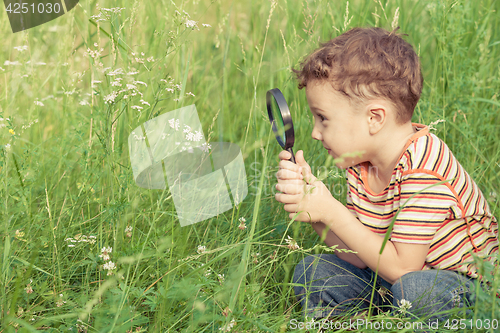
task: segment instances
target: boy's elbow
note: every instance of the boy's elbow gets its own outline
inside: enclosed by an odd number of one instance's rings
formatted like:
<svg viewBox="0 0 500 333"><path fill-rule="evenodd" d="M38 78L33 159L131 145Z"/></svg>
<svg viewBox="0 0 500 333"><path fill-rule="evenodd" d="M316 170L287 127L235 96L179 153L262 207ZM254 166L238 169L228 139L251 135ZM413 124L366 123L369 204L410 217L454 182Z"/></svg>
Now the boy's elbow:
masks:
<svg viewBox="0 0 500 333"><path fill-rule="evenodd" d="M398 270L389 276L385 280L391 284L392 285L396 283L400 278L409 273L414 272L419 270L416 269L412 270L404 269L400 269Z"/></svg>

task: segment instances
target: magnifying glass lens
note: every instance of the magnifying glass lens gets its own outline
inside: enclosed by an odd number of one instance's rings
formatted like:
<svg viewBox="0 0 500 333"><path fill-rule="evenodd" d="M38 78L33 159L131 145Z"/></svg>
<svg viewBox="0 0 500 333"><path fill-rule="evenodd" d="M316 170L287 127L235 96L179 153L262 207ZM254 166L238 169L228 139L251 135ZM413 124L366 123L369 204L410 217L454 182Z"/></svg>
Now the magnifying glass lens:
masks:
<svg viewBox="0 0 500 333"><path fill-rule="evenodd" d="M286 140L285 139L285 128L283 119L277 103L275 99L273 97L272 99L271 110L276 128L276 132L277 136L281 137L283 144Z"/></svg>

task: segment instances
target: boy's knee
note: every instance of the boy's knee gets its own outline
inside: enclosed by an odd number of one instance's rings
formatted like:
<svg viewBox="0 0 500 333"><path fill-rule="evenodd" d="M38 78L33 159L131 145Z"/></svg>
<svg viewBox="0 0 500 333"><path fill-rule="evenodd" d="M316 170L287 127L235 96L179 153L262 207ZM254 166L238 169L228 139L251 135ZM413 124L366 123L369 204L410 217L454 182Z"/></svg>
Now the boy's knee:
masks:
<svg viewBox="0 0 500 333"><path fill-rule="evenodd" d="M306 257L297 264L295 268L293 278L293 282L296 283L304 282L305 279L310 280L314 274L321 275L317 270L318 266L331 265L336 265L340 259L336 255L330 254L320 254L316 255L310 255ZM320 267L320 271L322 270Z"/></svg>
<svg viewBox="0 0 500 333"><path fill-rule="evenodd" d="M470 289L473 281L453 271L437 270L429 270L427 271L418 271L405 274L392 285L391 289L394 299L394 305L399 306L402 300L409 301L412 306L412 310L419 312L418 309L436 310L456 308L465 305L470 306Z"/></svg>

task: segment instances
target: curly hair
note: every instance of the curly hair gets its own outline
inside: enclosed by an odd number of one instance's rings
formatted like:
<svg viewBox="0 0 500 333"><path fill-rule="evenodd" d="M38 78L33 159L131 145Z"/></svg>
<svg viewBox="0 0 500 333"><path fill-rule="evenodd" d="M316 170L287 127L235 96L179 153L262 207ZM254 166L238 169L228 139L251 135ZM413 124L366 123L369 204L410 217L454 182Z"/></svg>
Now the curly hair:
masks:
<svg viewBox="0 0 500 333"><path fill-rule="evenodd" d="M383 97L392 102L396 110L396 122L401 125L411 120L416 105L421 95L423 80L419 59L412 46L396 33L399 27L390 32L381 28L371 27L373 28L354 28L323 44L300 63L300 69L293 69L297 79L299 89L306 87L308 82L315 80L326 81L330 82L333 88L343 94L351 101L358 102L371 97Z"/></svg>

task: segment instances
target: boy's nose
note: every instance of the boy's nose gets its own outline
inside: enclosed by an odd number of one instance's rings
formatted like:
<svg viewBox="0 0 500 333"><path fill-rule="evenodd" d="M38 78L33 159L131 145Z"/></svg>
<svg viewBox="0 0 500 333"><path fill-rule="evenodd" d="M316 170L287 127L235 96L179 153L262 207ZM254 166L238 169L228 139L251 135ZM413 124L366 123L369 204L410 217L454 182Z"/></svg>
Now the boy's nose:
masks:
<svg viewBox="0 0 500 333"><path fill-rule="evenodd" d="M321 133L315 128L317 127L314 127L311 135L313 139L320 141L321 141L322 137L321 139Z"/></svg>

